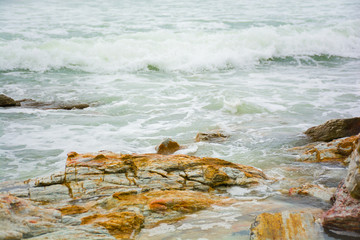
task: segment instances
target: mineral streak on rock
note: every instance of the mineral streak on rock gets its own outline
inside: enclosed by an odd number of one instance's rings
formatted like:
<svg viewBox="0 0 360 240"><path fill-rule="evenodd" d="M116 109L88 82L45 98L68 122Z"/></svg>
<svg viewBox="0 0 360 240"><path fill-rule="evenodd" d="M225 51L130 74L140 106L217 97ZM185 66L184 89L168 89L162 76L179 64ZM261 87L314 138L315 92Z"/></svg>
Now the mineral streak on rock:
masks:
<svg viewBox="0 0 360 240"><path fill-rule="evenodd" d="M19 219L22 215L17 212L13 212L10 219L3 217L0 221L6 222L6 230L4 237L0 234L0 239L10 238L21 239L24 233L28 236L33 236L37 239L62 239L63 235L70 239L83 236L89 239L110 239L114 237L120 239L134 239L137 233L144 227L149 228L165 222L174 222L182 218L187 214L208 208L214 205L226 205L232 202L229 198L214 194L218 191L222 192L225 186L238 186L247 187L264 182L267 178L263 172L255 168L229 162L215 158L202 158L184 155L140 154L118 154L111 152L102 151L98 153L79 154L75 152L69 153L67 158L65 172L12 184L0 184L0 192L7 193L4 198L13 198L20 202L24 202L28 209L36 208L38 213L42 214L49 211L57 213L56 218L44 217L42 221L49 223L48 227L42 227L41 231L30 227L23 222L11 219ZM3 216L9 216L9 207L4 208L0 201L0 208L5 209Z"/></svg>
<svg viewBox="0 0 360 240"><path fill-rule="evenodd" d="M251 227L250 239L253 240L289 240L287 239L295 240L314 239L318 240L323 239L320 233L322 227L315 222L316 218L315 216L320 213L314 212L316 213L307 212L295 212L283 211L285 212L271 213L263 213L257 216L254 222Z"/></svg>
<svg viewBox="0 0 360 240"><path fill-rule="evenodd" d="M332 200L334 203L331 209L328 210L323 216L323 226L330 229L350 231L356 232L360 233L360 200L352 198L348 190L343 182L341 182Z"/></svg>
<svg viewBox="0 0 360 240"><path fill-rule="evenodd" d="M355 148L355 149L349 158L350 160L348 171L348 173L345 179L345 183L346 187L350 193L351 196L356 199L360 199L360 141L359 141Z"/></svg>
<svg viewBox="0 0 360 240"><path fill-rule="evenodd" d="M157 146L156 146L155 150L156 150L158 154L162 154L167 155L172 154L177 151L180 150L181 147L180 146L178 143L169 138L167 138Z"/></svg>
<svg viewBox="0 0 360 240"><path fill-rule="evenodd" d="M348 158L355 148L360 138L360 133L359 135L338 139L326 143L324 142L316 143L312 143L305 146L293 148L289 150L291 151L299 153L299 160L306 162L339 162L347 166L349 162Z"/></svg>
<svg viewBox="0 0 360 240"><path fill-rule="evenodd" d="M321 125L310 128L306 131L305 130L305 134L309 136L313 141L330 141L334 139L341 138L349 136L356 135L360 133L360 117L354 117L356 118L344 119L336 119L330 120Z"/></svg>

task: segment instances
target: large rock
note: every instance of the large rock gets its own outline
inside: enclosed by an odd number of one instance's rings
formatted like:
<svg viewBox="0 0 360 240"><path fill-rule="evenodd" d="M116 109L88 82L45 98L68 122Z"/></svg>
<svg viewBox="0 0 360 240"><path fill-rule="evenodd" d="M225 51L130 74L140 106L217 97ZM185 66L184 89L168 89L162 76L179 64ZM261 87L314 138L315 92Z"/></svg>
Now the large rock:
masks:
<svg viewBox="0 0 360 240"><path fill-rule="evenodd" d="M133 239L142 227L149 228L165 222L175 222L185 217L185 215L217 205L223 206L232 203L230 199L224 196L216 195L216 193L223 193L227 186L236 186L248 188L265 182L267 178L263 172L255 168L229 162L215 158L202 158L184 155L138 154L118 154L103 151L95 154L80 154L73 152L68 154L65 171L46 177L37 178L22 182L0 184L0 192L20 197L32 205L41 204L38 208L54 211L62 215L61 221L41 232L42 236L36 235L41 231L29 229L14 220L6 220L7 238L13 235L19 240L24 232L29 236L36 236L36 239L61 239L62 234L69 233L66 238L74 239L82 235L89 239L110 239L114 237L118 239Z"/></svg>
<svg viewBox="0 0 360 240"><path fill-rule="evenodd" d="M18 104L15 100L3 94L0 94L0 107L6 107L17 106Z"/></svg>
<svg viewBox="0 0 360 240"><path fill-rule="evenodd" d="M306 135L310 137L313 141L330 141L334 139L350 136L359 134L360 132L360 117L355 117L357 118L343 119L338 119L330 120L321 125L310 128L306 131L305 132Z"/></svg>
<svg viewBox="0 0 360 240"><path fill-rule="evenodd" d="M360 142L359 140L355 148L355 149L349 158L350 162L349 166L348 173L345 179L345 184L350 194L353 198L360 199Z"/></svg>
<svg viewBox="0 0 360 240"><path fill-rule="evenodd" d="M289 195L303 195L310 196L321 199L321 200L329 202L336 190L336 188L328 188L321 185L315 185L307 183L308 184L303 184L302 186L294 188L289 189Z"/></svg>
<svg viewBox="0 0 360 240"><path fill-rule="evenodd" d="M328 210L323 216L323 226L330 229L347 231L360 232L360 200L352 198L348 190L343 182L339 186L332 200L334 203L331 209Z"/></svg>
<svg viewBox="0 0 360 240"><path fill-rule="evenodd" d="M359 135L343 138L337 139L330 142L312 143L305 146L292 148L290 151L298 153L298 160L306 162L339 162L345 165L348 165L350 159L348 158L356 147L357 143L358 143L360 138L360 133Z"/></svg>
<svg viewBox="0 0 360 240"><path fill-rule="evenodd" d="M251 227L250 240L263 240L286 239L297 240L312 239L317 240L324 239L321 233L321 227L316 221L317 215L319 215L319 212L312 212L311 210L304 212L291 212L287 211L275 213L263 213L257 216L254 222Z"/></svg>

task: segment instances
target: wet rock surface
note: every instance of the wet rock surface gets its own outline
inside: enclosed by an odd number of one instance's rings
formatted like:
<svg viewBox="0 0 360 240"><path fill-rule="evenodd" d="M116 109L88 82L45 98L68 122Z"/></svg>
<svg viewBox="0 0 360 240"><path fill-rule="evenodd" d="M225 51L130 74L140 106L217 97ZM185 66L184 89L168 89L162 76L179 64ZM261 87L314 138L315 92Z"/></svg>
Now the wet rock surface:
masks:
<svg viewBox="0 0 360 240"><path fill-rule="evenodd" d="M15 100L5 95L1 94L0 95L0 107L13 107L34 108L48 110L52 109L55 110L64 110L83 109L87 108L91 105L82 103L81 104L77 103L72 103L50 102L38 102L32 99L24 99L15 101Z"/></svg>
<svg viewBox="0 0 360 240"><path fill-rule="evenodd" d="M221 131L212 131L208 132L200 132L196 135L195 140L197 142L204 141L215 142L224 141L229 138L229 135L228 135Z"/></svg>
<svg viewBox="0 0 360 240"><path fill-rule="evenodd" d="M339 230L351 231L360 233L360 200L352 198L348 190L345 185L346 184L341 183L338 188L332 200L334 203L331 209L328 210L323 216L323 226L330 229Z"/></svg>
<svg viewBox="0 0 360 240"><path fill-rule="evenodd" d="M155 149L159 155L160 154L167 155L172 154L179 150L181 148L179 144L173 140L169 138L167 138L158 145Z"/></svg>
<svg viewBox="0 0 360 240"><path fill-rule="evenodd" d="M229 205L233 201L227 197L216 194L222 192L229 186L250 187L265 183L267 178L263 172L255 168L229 162L214 158L201 158L183 155L138 154L125 155L105 151L94 154L80 154L73 152L68 154L65 172L57 173L47 177L38 178L23 182L7 182L0 184L0 190L3 194L3 199L13 199L30 209L34 208L38 214L47 214L36 227L31 228L33 223L14 220L22 217L21 212L8 212L17 205L2 203L3 216L2 221L6 221L6 235L0 235L0 239L6 239L11 236L15 239L34 237L34 239L60 239L66 230L70 239L82 238L86 237L90 239L133 239L144 228L151 228L163 223L175 222L183 218L187 214L210 208L215 205L222 206Z"/></svg>
<svg viewBox="0 0 360 240"><path fill-rule="evenodd" d="M354 117L356 118L342 119L336 119L330 120L321 125L310 128L306 131L305 132L306 135L310 137L313 141L326 141L324 142L330 141L336 139L359 134L360 132L360 117Z"/></svg>
<svg viewBox="0 0 360 240"><path fill-rule="evenodd" d="M299 161L308 162L339 162L345 165L349 165L349 158L348 158L356 147L357 144L360 140L360 133L359 135L343 138L337 139L330 142L319 142L313 143L303 146L290 149L290 151L295 152L299 154L298 159Z"/></svg>
<svg viewBox="0 0 360 240"><path fill-rule="evenodd" d="M9 107L18 106L19 104L13 99L3 94L0 94L0 107Z"/></svg>
<svg viewBox="0 0 360 240"><path fill-rule="evenodd" d="M310 211L294 212L286 211L282 212L272 213L263 213L257 216L254 222L251 227L250 240L260 240L283 239L291 239L295 240L312 239L324 239L321 233L321 225L316 222L316 220L320 214L320 211Z"/></svg>

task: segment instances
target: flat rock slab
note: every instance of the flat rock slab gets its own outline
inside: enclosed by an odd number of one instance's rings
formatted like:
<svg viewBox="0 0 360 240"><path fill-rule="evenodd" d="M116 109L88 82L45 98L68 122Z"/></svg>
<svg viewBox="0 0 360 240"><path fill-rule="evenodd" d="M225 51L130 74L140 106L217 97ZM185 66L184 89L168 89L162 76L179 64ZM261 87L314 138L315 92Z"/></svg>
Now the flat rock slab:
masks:
<svg viewBox="0 0 360 240"><path fill-rule="evenodd" d="M25 222L14 220L15 219L34 217L14 211L10 215L7 209L12 208L11 204L5 204L2 221L6 221L6 235L0 235L0 239L20 239L29 236L38 239L61 239L65 230L75 236L85 235L89 239L134 239L141 229L154 227L162 223L172 223L184 218L188 214L210 208L214 205L223 206L231 204L235 200L215 194L225 192L228 186L234 186L250 188L253 186L266 183L268 178L261 170L253 167L236 164L215 158L202 158L184 155L138 154L119 154L103 151L98 153L79 154L74 152L69 153L67 158L65 172L59 172L50 176L32 179L24 182L5 182L0 185L0 192L4 193L4 199L14 199L30 209L35 209L40 214L51 213L56 215L52 218L47 216L42 218L47 227L31 227ZM10 219L4 218L9 214Z"/></svg>

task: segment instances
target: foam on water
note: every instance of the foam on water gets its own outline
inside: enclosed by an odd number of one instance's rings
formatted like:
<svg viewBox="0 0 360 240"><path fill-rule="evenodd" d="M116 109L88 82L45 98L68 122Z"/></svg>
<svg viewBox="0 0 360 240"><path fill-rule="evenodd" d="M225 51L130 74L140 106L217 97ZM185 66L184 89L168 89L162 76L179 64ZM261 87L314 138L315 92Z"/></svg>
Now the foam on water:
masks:
<svg viewBox="0 0 360 240"><path fill-rule="evenodd" d="M252 27L244 30L232 31L222 31L217 33L201 32L191 32L177 33L167 30L163 30L140 33L130 33L117 36L85 38L55 39L44 39L35 41L18 39L12 40L0 40L0 71L6 71L21 69L35 71L45 71L64 68L98 73L131 72L142 70L181 71L185 72L216 71L223 69L250 67L259 64L260 60L283 59L290 57L294 59L317 62L312 57L321 56L325 59L334 56L345 58L360 58L360 28L360 21L353 21L341 26L334 26L317 29L288 25L276 27L271 26L261 27Z"/></svg>

